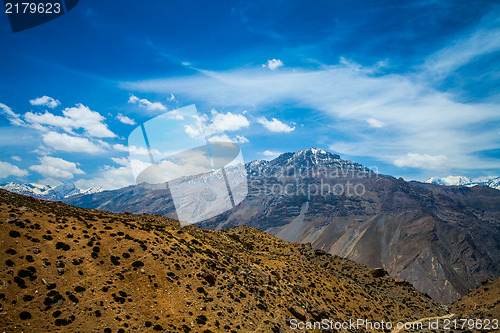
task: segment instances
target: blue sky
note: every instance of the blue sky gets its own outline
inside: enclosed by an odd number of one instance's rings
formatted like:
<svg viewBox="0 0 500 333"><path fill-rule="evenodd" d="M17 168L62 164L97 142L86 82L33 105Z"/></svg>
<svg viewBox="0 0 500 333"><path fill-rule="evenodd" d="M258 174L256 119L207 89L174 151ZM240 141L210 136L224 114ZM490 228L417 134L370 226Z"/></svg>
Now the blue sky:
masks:
<svg viewBox="0 0 500 333"><path fill-rule="evenodd" d="M101 186L115 189L134 182L128 158L127 136L141 123L165 113L174 116L177 108L195 104L207 136L240 143L244 160L271 159L279 153L315 147L322 148L391 175L420 180L451 175L478 176L500 175L500 6L491 1L200 1L81 1L74 9L61 17L38 27L12 34L6 14L0 15L0 144L0 182L76 183L80 187Z"/></svg>

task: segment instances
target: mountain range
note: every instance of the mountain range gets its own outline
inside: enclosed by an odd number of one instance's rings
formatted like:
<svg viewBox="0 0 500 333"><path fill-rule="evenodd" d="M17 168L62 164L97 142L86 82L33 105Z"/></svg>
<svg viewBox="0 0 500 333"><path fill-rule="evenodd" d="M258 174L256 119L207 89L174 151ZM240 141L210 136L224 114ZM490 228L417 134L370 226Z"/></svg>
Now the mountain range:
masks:
<svg viewBox="0 0 500 333"><path fill-rule="evenodd" d="M103 191L104 189L100 187L92 187L84 190L79 188L73 184L60 184L55 186L38 184L36 183L27 183L23 184L19 183L10 182L6 183L0 184L0 189L4 189L11 192L34 197L47 200L60 200L78 194L86 195L87 194L97 193Z"/></svg>
<svg viewBox="0 0 500 333"><path fill-rule="evenodd" d="M220 230L243 225L259 229L286 241L311 244L314 248L359 262L373 268L382 267L392 276L406 280L441 303L449 304L473 289L485 278L496 278L500 276L500 191L489 187L442 186L429 183L409 182L389 176L378 174L357 163L341 159L339 155L312 148L298 153L285 153L271 161L255 161L246 163L249 191L245 200L231 210L197 224L202 228ZM162 186L160 190L142 183L117 190L69 197L63 201L73 205L116 212L153 213L176 218L174 203L167 187ZM209 184L213 181L208 173L203 180Z"/></svg>
<svg viewBox="0 0 500 333"><path fill-rule="evenodd" d="M475 178L471 179L463 176L449 176L441 178L431 178L426 181L426 183L430 183L435 184L449 186L465 186L469 187L478 186L486 186L500 190L500 177L495 176L479 178Z"/></svg>

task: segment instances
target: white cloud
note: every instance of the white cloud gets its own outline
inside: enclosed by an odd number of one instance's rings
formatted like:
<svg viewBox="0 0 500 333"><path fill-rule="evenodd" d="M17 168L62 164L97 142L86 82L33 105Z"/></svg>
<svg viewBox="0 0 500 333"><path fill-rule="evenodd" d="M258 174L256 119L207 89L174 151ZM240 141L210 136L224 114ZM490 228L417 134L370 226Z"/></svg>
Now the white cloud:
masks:
<svg viewBox="0 0 500 333"><path fill-rule="evenodd" d="M203 136L202 130L196 126L188 125L186 125L184 126L186 134L193 138L202 138Z"/></svg>
<svg viewBox="0 0 500 333"><path fill-rule="evenodd" d="M269 131L274 132L290 132L295 130L295 127L289 127L291 126L285 124L279 120L273 117L271 121L267 120L265 117L261 117L257 119L257 122L261 124L269 130Z"/></svg>
<svg viewBox="0 0 500 333"><path fill-rule="evenodd" d="M212 112L212 118L210 123L206 124L209 133L222 133L228 131L236 131L249 126L251 124L248 120L244 115L238 114L234 114L230 112L225 113L220 113L214 110Z"/></svg>
<svg viewBox="0 0 500 333"><path fill-rule="evenodd" d="M38 113L27 112L24 116L27 122L34 126L35 128L40 129L44 129L43 125L44 126L50 126L63 129L64 131L72 133L72 131L75 127L74 126L74 121L67 117L57 116L49 112L45 112L44 114Z"/></svg>
<svg viewBox="0 0 500 333"><path fill-rule="evenodd" d="M83 128L86 132L90 136L102 138L109 137L116 137L116 135L110 131L107 127L103 122L105 118L101 116L98 112L92 111L87 107L81 104L77 104L76 107L66 108L63 112L64 115L74 121L74 128Z"/></svg>
<svg viewBox="0 0 500 333"><path fill-rule="evenodd" d="M226 134L217 134L219 135L214 135L208 138L209 141L212 142L233 142L233 140Z"/></svg>
<svg viewBox="0 0 500 333"><path fill-rule="evenodd" d="M247 137L236 135L235 137L231 138L226 134L215 134L217 135L213 135L208 138L208 141L215 142L225 142L242 143L246 143L250 141L246 138Z"/></svg>
<svg viewBox="0 0 500 333"><path fill-rule="evenodd" d="M12 156L11 158L16 161L21 161L21 158L18 156Z"/></svg>
<svg viewBox="0 0 500 333"><path fill-rule="evenodd" d="M145 99L141 99L134 95L131 95L128 101L128 102L132 104L136 104L143 108L144 108L149 111L163 111L167 110L167 107L165 106L160 102L150 102L149 100Z"/></svg>
<svg viewBox="0 0 500 333"><path fill-rule="evenodd" d="M134 120L126 116L119 113L116 118L121 122L125 124L131 125L135 125L137 123Z"/></svg>
<svg viewBox="0 0 500 333"><path fill-rule="evenodd" d="M343 65L347 68L353 71L365 71L369 72L370 70L363 69L363 67L359 64L355 62L350 59L347 59L343 57L340 57L339 62L339 63Z"/></svg>
<svg viewBox="0 0 500 333"><path fill-rule="evenodd" d="M376 128L381 128L385 126L385 123L381 121L374 118L370 118L366 120L368 121L369 126Z"/></svg>
<svg viewBox="0 0 500 333"><path fill-rule="evenodd" d="M250 141L244 136L240 136L238 135L234 138L236 139L235 141L239 143L247 143Z"/></svg>
<svg viewBox="0 0 500 333"><path fill-rule="evenodd" d="M267 150L263 151L265 152L260 153L260 154L269 158L273 158L277 157L282 153L280 152L273 151Z"/></svg>
<svg viewBox="0 0 500 333"><path fill-rule="evenodd" d="M424 154L408 153L407 155L394 160L394 165L401 167L408 167L428 169L437 169L441 167L445 164L447 160L446 156L442 155L434 155Z"/></svg>
<svg viewBox="0 0 500 333"><path fill-rule="evenodd" d="M224 132L232 132L240 130L249 126L250 124L249 120L242 114L235 114L231 112L224 113L218 112L214 109L211 112L211 117L204 115L197 118L201 127L194 125L184 125L185 132L192 138L201 138L205 135L209 140L223 142L235 142L242 143L249 142L248 139L240 135L231 138Z"/></svg>
<svg viewBox="0 0 500 333"><path fill-rule="evenodd" d="M62 151L73 152L96 153L102 152L103 150L101 147L90 141L86 138L71 136L65 133L59 133L51 131L46 133L42 134L42 138L44 143L56 150Z"/></svg>
<svg viewBox="0 0 500 333"><path fill-rule="evenodd" d="M262 65L262 66L274 71L275 70L280 67L284 65L282 61L278 59L270 59L272 60L268 60L266 64Z"/></svg>
<svg viewBox="0 0 500 333"><path fill-rule="evenodd" d="M4 114L10 122L12 124L17 126L21 126L25 125L24 120L23 122L20 118L20 115L13 112L11 108L6 105L2 103L0 103L0 113Z"/></svg>
<svg viewBox="0 0 500 333"><path fill-rule="evenodd" d="M164 113L158 117L165 117L169 119L183 120L184 118L182 114L181 114L179 110L175 110Z"/></svg>
<svg viewBox="0 0 500 333"><path fill-rule="evenodd" d="M140 101L140 98L139 98L132 94L133 95L130 95L128 102L128 103L135 104Z"/></svg>
<svg viewBox="0 0 500 333"><path fill-rule="evenodd" d="M129 166L130 164L130 162L128 158L120 157L122 158L111 158L111 160L117 164L121 165L122 166Z"/></svg>
<svg viewBox="0 0 500 333"><path fill-rule="evenodd" d="M105 149L110 149L111 147L112 146L108 143L102 140L98 139L99 140L95 140L97 146L100 146L100 148Z"/></svg>
<svg viewBox="0 0 500 333"><path fill-rule="evenodd" d="M29 175L28 171L27 171L7 162L0 161L0 179L6 178L10 176L23 177Z"/></svg>
<svg viewBox="0 0 500 333"><path fill-rule="evenodd" d="M122 144L117 144L113 145L114 146L112 147L116 150L124 152L128 152L129 151L129 147Z"/></svg>
<svg viewBox="0 0 500 333"><path fill-rule="evenodd" d="M130 152L131 154L142 155L149 155L149 152L147 148L143 147L138 147L133 145L129 146L127 146L120 144L116 144L112 146L115 150L123 152ZM163 156L163 154L158 150L153 148L151 151L155 156Z"/></svg>
<svg viewBox="0 0 500 333"><path fill-rule="evenodd" d="M53 113L45 112L44 114L38 113L27 112L24 116L27 122L34 126L50 126L60 128L69 133L73 133L73 129L83 129L87 135L100 138L112 137L116 137L116 135L108 129L107 125L102 122L106 119L97 112L91 110L82 104L78 104L74 107L63 110L63 116L58 116L51 114Z"/></svg>
<svg viewBox="0 0 500 333"><path fill-rule="evenodd" d="M94 178L86 179L81 179L75 182L75 185L81 188L89 188L95 186L99 186L105 189L109 190L122 188L136 183L132 171L131 164L127 158L112 158L113 162L119 164L119 167L114 167L106 165L100 170ZM139 164L144 162L138 161Z"/></svg>
<svg viewBox="0 0 500 333"><path fill-rule="evenodd" d="M59 100L55 100L54 98L47 96L43 96L29 101L31 105L44 106L46 106L53 109L54 108L61 104Z"/></svg>
<svg viewBox="0 0 500 333"><path fill-rule="evenodd" d="M86 173L77 167L76 163L70 162L60 158L48 156L44 156L39 158L40 164L29 167L29 169L36 172L49 179L61 181L68 180L74 178L74 175L80 175Z"/></svg>

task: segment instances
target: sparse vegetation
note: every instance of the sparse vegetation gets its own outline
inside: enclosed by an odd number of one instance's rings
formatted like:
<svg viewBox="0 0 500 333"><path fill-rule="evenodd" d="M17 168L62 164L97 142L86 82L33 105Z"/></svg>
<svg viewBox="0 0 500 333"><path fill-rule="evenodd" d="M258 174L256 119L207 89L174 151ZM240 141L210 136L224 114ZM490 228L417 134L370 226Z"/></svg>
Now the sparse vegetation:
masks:
<svg viewBox="0 0 500 333"><path fill-rule="evenodd" d="M341 258L314 251L310 246L286 243L252 228L238 227L223 231L208 231L190 226L181 228L178 222L156 215L115 214L77 208L54 202L44 202L0 191L0 223L14 219L4 230L3 242L0 246L5 270L0 272L0 281L10 281L9 287L0 291L0 306L5 314L0 320L0 326L6 331L14 331L14 326L30 324L29 330L35 332L65 331L88 331L88 327L98 327L95 331L126 332L132 331L211 332L279 332L287 327L286 319L295 316L288 308L295 303L298 316L302 314L308 319L323 318L344 319L361 315L377 320L398 319L444 314L441 307L405 283L397 283L388 276L373 277L370 269ZM23 231L12 237L13 227Z"/></svg>

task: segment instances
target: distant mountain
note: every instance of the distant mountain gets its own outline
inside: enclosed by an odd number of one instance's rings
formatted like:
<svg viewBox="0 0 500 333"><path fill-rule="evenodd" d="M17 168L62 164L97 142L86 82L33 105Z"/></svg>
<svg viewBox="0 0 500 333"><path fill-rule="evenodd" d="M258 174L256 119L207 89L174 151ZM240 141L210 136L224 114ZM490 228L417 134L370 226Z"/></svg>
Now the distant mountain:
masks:
<svg viewBox="0 0 500 333"><path fill-rule="evenodd" d="M311 243L313 247L335 255L348 258L374 268L383 267L393 276L409 281L417 288L442 303L451 303L478 285L482 279L500 277L500 191L487 187L448 187L432 184L406 181L389 176L377 174L358 163L344 160L338 155L312 148L298 153L285 153L271 161L254 161L246 164L249 192L245 200L229 211L199 224L202 228L220 230L243 225L254 227L284 240L292 242ZM74 195L63 201L77 206L118 212L155 213L175 218L175 208L168 189L154 190L151 186L137 185L117 190L85 195ZM210 175L205 175L204 182L211 183Z"/></svg>
<svg viewBox="0 0 500 333"><path fill-rule="evenodd" d="M102 187L92 187L88 189L84 190L77 187L73 184L61 184L56 186L44 185L33 183L22 184L10 182L6 183L0 184L0 188L16 193L30 196L43 199L50 200L61 200L77 194L82 194L84 195L96 193L103 191Z"/></svg>
<svg viewBox="0 0 500 333"><path fill-rule="evenodd" d="M477 178L472 179L462 176L448 176L443 178L431 178L426 181L426 183L430 183L434 184L450 186L465 186L469 187L478 186L486 186L500 190L500 176L496 176Z"/></svg>

